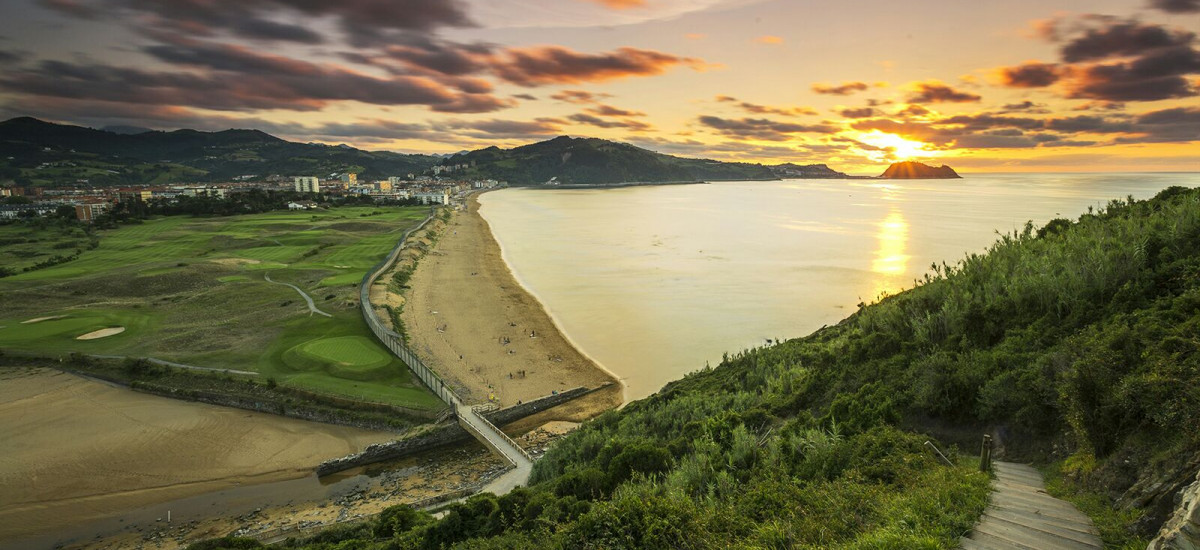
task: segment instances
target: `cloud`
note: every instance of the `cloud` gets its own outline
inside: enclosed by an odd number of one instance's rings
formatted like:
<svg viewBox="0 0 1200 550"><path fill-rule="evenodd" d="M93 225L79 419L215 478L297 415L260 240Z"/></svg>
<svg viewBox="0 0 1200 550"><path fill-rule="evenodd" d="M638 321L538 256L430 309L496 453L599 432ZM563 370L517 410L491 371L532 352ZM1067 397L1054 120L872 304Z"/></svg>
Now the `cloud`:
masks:
<svg viewBox="0 0 1200 550"><path fill-rule="evenodd" d="M611 98L612 94L591 92L580 90L563 90L549 96L553 99L569 103L580 104L589 104L596 103L603 99Z"/></svg>
<svg viewBox="0 0 1200 550"><path fill-rule="evenodd" d="M609 117L644 117L648 115L644 112L622 109L610 105L600 104L596 106L584 110L595 115Z"/></svg>
<svg viewBox="0 0 1200 550"><path fill-rule="evenodd" d="M1120 136L1115 140L1119 143L1152 143L1175 142L1195 142L1200 141L1200 107L1178 107L1145 113L1135 117L1132 125L1135 135Z"/></svg>
<svg viewBox="0 0 1200 550"><path fill-rule="evenodd" d="M656 51L625 47L609 52L594 54L581 53L561 46L542 46L523 48L511 48L504 51L500 59L494 60L491 71L505 81L524 86L537 86L551 84L572 84L584 82L597 82L637 76L648 76L661 74L676 66L687 66L699 71L705 66L702 60L674 55Z"/></svg>
<svg viewBox="0 0 1200 550"><path fill-rule="evenodd" d="M1057 65L1033 61L1024 63L1015 67L1003 67L996 70L996 74L1001 84L1011 87L1033 88L1050 86L1059 80L1061 71Z"/></svg>
<svg viewBox="0 0 1200 550"><path fill-rule="evenodd" d="M959 91L938 81L912 82L913 93L907 98L907 102L924 104L937 103L958 103L977 102L981 100L981 96L967 92Z"/></svg>
<svg viewBox="0 0 1200 550"><path fill-rule="evenodd" d="M1044 26L1053 29L1044 33L1048 39L1064 43L1060 50L1061 64L1029 62L1019 66L996 69L1000 84L1021 88L1043 87L1059 84L1058 92L1065 97L1075 99L1091 99L1106 102L1151 101L1195 96L1198 92L1189 75L1200 73L1200 52L1193 47L1197 40L1195 33L1170 29L1161 25L1107 16L1085 15L1071 22L1060 19Z"/></svg>
<svg viewBox="0 0 1200 550"><path fill-rule="evenodd" d="M869 107L862 108L854 108L844 109L839 112L844 118L865 118L873 116L876 114L876 109Z"/></svg>
<svg viewBox="0 0 1200 550"><path fill-rule="evenodd" d="M910 104L903 109L897 112L896 116L906 117L911 116L924 116L932 113L930 110L921 105L915 104Z"/></svg>
<svg viewBox="0 0 1200 550"><path fill-rule="evenodd" d="M486 94L467 93L456 91L430 78L411 76L376 77L352 71L336 65L318 64L259 54L233 47L222 46L192 50L156 49L151 53L195 68L187 71L150 71L93 63L75 63L47 60L31 67L0 73L0 89L14 93L73 99L89 99L136 104L188 106L217 110L281 109L303 111L318 110L335 101L354 101L382 105L425 105L435 111L465 113L490 112L510 106L512 102Z"/></svg>
<svg viewBox="0 0 1200 550"><path fill-rule="evenodd" d="M771 35L766 35L758 37L753 40L758 43L770 45L780 45L784 43L784 39L782 37Z"/></svg>
<svg viewBox="0 0 1200 550"><path fill-rule="evenodd" d="M466 136L484 139L532 139L561 133L561 126L566 122L560 119L544 117L528 121L494 119L475 121L456 120L434 123L430 126L436 131L443 131L452 130Z"/></svg>
<svg viewBox="0 0 1200 550"><path fill-rule="evenodd" d="M1000 111L1005 113L1020 112L1035 113L1042 114L1050 112L1045 106L1029 100L1025 100L1017 103L1013 103L1005 104L1000 107Z"/></svg>
<svg viewBox="0 0 1200 550"><path fill-rule="evenodd" d="M868 84L861 82L845 82L840 85L834 86L821 83L813 84L811 88L815 93L830 95L848 95L868 89Z"/></svg>
<svg viewBox="0 0 1200 550"><path fill-rule="evenodd" d="M1189 32L1169 30L1162 26L1153 24L1143 24L1135 20L1125 20L1109 23L1100 27L1086 29L1083 34L1072 39L1061 48L1061 57L1064 62L1073 63L1082 61L1102 59L1120 56L1137 56L1156 50L1190 45L1194 40L1196 35Z"/></svg>
<svg viewBox="0 0 1200 550"><path fill-rule="evenodd" d="M784 107L768 106L742 101L735 97L724 95L719 95L714 98L719 102L732 104L749 113L756 114L771 114L785 116L818 115L817 111L809 107L792 106Z"/></svg>
<svg viewBox="0 0 1200 550"><path fill-rule="evenodd" d="M1196 13L1200 12L1200 0L1150 0L1149 5L1153 8L1169 13L1179 14L1188 13Z"/></svg>
<svg viewBox="0 0 1200 550"><path fill-rule="evenodd" d="M515 99L520 99L528 101L535 101L539 99L531 94L521 93L519 94L515 94L511 96Z"/></svg>
<svg viewBox="0 0 1200 550"><path fill-rule="evenodd" d="M313 43L315 33L298 24L279 22L280 17L309 21L315 18L332 17L351 39L373 40L390 31L429 31L443 27L473 26L462 0L341 0L337 2L323 2L311 0L218 0L165 2L142 0L38 0L43 6L74 17L89 18L105 17L125 21L148 28L184 32L189 36L210 36L217 31L226 31L245 37Z"/></svg>
<svg viewBox="0 0 1200 550"><path fill-rule="evenodd" d="M601 118L585 113L579 113L568 116L567 119L577 123L608 129L622 128L638 132L653 130L652 126L640 121L624 119L607 119Z"/></svg>
<svg viewBox="0 0 1200 550"><path fill-rule="evenodd" d="M817 124L811 125L782 122L759 118L728 119L705 115L697 119L700 124L714 130L719 134L744 139L754 139L770 141L782 141L791 139L792 134L803 133L812 133L831 134L838 131L837 127L826 124Z"/></svg>

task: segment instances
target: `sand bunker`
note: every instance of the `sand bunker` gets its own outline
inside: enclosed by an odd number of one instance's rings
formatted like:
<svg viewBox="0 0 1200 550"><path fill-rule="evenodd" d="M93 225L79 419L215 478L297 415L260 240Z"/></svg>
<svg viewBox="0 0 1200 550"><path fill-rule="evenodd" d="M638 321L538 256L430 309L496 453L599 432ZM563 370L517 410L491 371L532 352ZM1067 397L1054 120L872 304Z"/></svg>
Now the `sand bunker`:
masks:
<svg viewBox="0 0 1200 550"><path fill-rule="evenodd" d="M77 340L91 340L103 338L118 334L126 331L125 327L110 327L90 332L86 334L76 337Z"/></svg>
<svg viewBox="0 0 1200 550"><path fill-rule="evenodd" d="M61 319L66 317L66 315L57 315L53 316L47 316L30 319L21 322L21 324L32 324L52 320Z"/></svg>
<svg viewBox="0 0 1200 550"><path fill-rule="evenodd" d="M210 259L209 262L221 265L230 266L253 265L261 263L261 261L259 260L243 258L221 258L217 259Z"/></svg>

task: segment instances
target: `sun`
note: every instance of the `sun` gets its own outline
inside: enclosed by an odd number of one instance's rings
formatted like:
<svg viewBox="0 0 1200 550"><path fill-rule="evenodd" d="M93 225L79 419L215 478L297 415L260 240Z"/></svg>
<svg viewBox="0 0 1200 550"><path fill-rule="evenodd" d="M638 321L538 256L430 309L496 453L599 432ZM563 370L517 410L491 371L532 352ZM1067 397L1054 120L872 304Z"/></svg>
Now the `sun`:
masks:
<svg viewBox="0 0 1200 550"><path fill-rule="evenodd" d="M876 130L858 135L857 140L866 144L888 149L888 151L864 151L869 158L876 161L885 161L889 156L902 160L917 158L937 156L939 152L930 148L923 142L907 139L897 135Z"/></svg>

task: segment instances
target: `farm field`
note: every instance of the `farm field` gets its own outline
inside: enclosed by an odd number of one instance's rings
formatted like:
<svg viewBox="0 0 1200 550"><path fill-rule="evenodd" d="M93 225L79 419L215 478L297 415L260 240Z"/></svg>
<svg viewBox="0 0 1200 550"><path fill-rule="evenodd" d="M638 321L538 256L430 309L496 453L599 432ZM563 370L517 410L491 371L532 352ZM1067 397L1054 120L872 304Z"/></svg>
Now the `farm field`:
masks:
<svg viewBox="0 0 1200 550"><path fill-rule="evenodd" d="M383 258L407 228L425 218L425 208L343 207L327 210L271 213L215 218L167 217L99 232L99 247L83 247L78 259L0 279L0 348L51 354L82 353L153 357L202 367L254 371L283 385L420 409L436 409L442 404L417 383L405 366L374 340L359 311L357 285L368 268ZM57 228L34 229L13 225L0 227L0 236L29 251L37 243L88 242L85 237ZM311 313L303 298L293 288L265 281L266 274L276 283L288 283L303 289L329 317Z"/></svg>

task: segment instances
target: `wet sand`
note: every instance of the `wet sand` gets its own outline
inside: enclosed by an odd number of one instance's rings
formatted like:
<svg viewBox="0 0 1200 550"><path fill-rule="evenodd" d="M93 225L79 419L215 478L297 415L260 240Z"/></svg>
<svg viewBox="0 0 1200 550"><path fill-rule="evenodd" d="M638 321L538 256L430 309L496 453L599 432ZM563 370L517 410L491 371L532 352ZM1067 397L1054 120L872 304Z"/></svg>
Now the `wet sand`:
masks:
<svg viewBox="0 0 1200 550"><path fill-rule="evenodd" d="M320 461L356 452L369 444L393 439L396 434L322 424L153 396L51 370L0 368L0 436L4 449L0 456L0 547L39 533L48 533L118 515L122 511L238 486L306 477Z"/></svg>
<svg viewBox="0 0 1200 550"><path fill-rule="evenodd" d="M469 198L466 211L455 211L433 250L421 260L410 280L402 316L412 349L469 403L493 402L503 407L579 386L594 387L613 382L609 389L591 394L564 419L582 419L620 405L622 391L615 378L578 351L559 331L540 303L515 281L485 220L479 214L475 197Z"/></svg>

